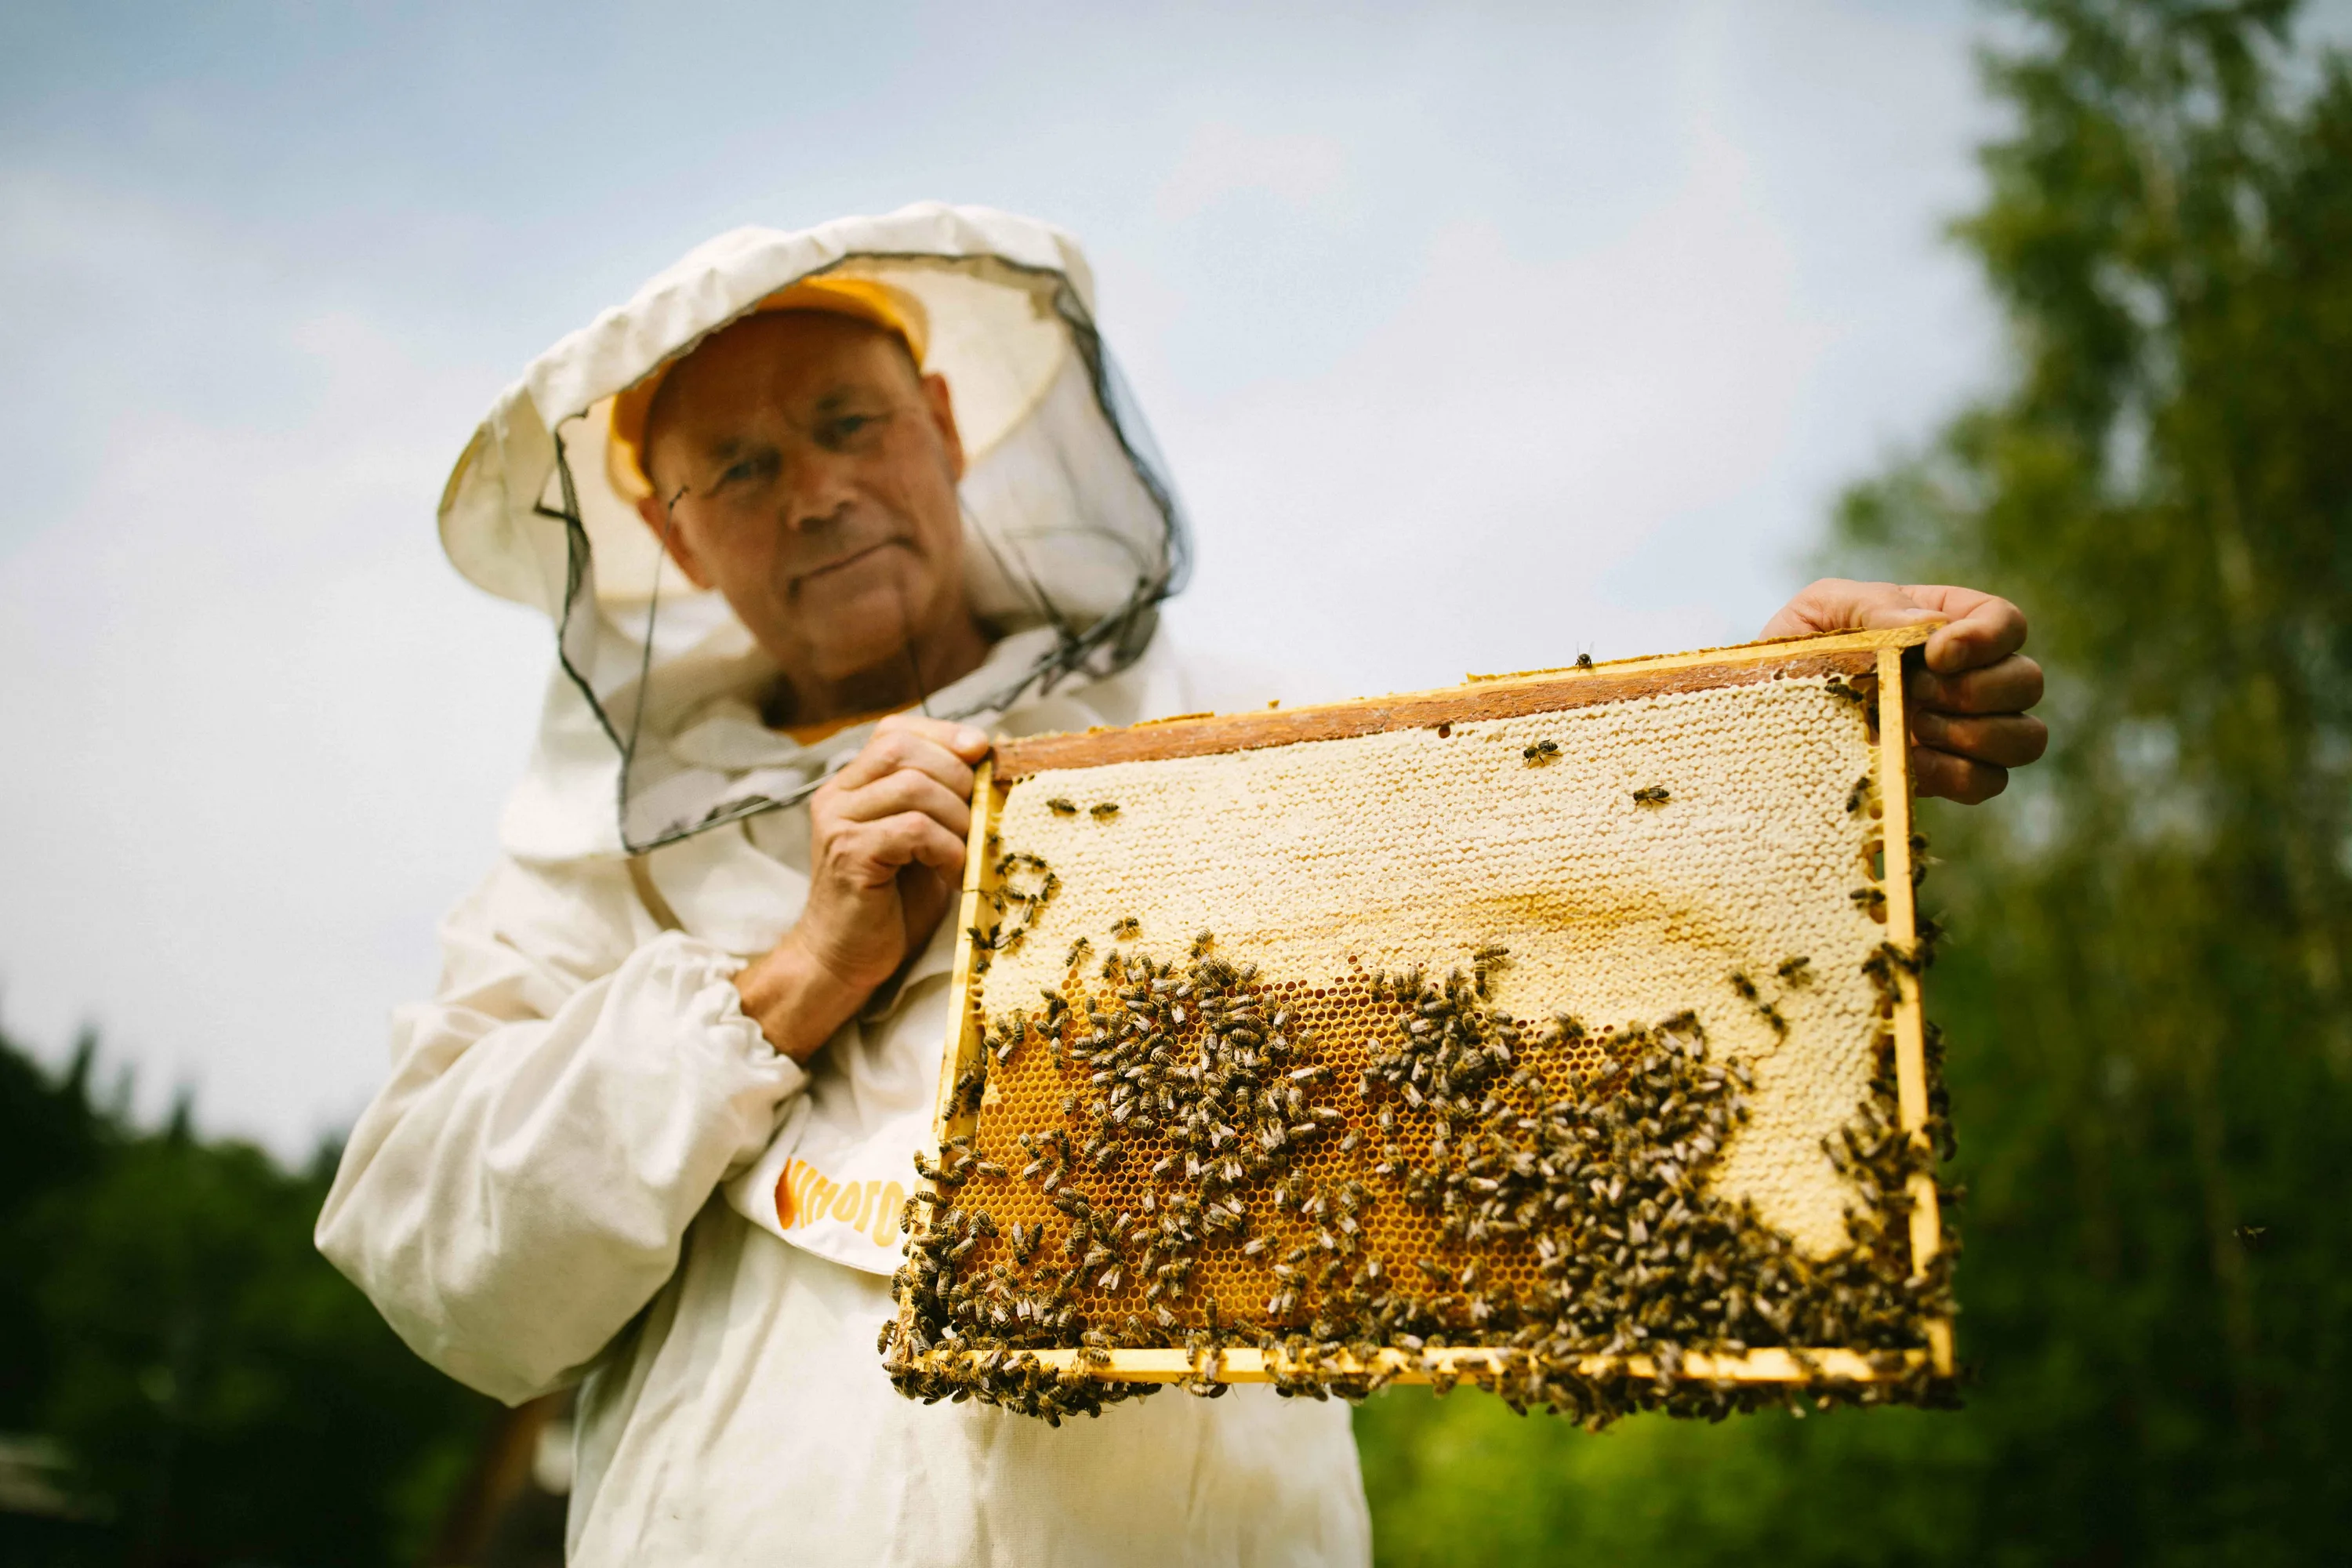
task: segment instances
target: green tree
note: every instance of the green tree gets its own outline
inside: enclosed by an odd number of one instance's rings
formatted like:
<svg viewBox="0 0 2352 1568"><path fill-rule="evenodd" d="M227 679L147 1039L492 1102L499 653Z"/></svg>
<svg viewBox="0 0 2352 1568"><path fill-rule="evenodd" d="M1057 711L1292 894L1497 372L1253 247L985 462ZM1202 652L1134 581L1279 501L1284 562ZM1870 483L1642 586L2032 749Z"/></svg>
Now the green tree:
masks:
<svg viewBox="0 0 2352 1568"><path fill-rule="evenodd" d="M1678 1432L1642 1423L1599 1439L1529 1426L1505 1443L1494 1411L1405 1401L1362 1421L1391 1561L1462 1561L1477 1527L1447 1499L1484 1486L1538 1556L1705 1563L1769 1551L1795 1562L2300 1563L2331 1559L2352 1516L2352 1471L2332 1454L2352 1385L2352 1222L2339 1201L2352 1144L2352 1019L2347 1019L2352 848L2352 79L2341 56L2294 47L2289 4L2042 0L2021 5L2030 43L1985 65L2013 129L1984 152L1989 200L1957 229L2008 314L2017 370L2002 395L1958 416L1926 451L1850 493L1838 515L1832 559L1855 574L1992 585L2025 605L2052 680L2053 754L1994 807L1926 814L1947 864L1927 885L1955 933L1929 992L1948 1032L1965 1184L1962 1352L1979 1374L1965 1414L1760 1419ZM1450 1544L1422 1522L1458 1515Z"/></svg>
<svg viewBox="0 0 2352 1568"><path fill-rule="evenodd" d="M74 1537L75 1561L358 1564L413 1563L478 1442L492 1405L432 1372L396 1340L366 1300L316 1253L309 1239L337 1153L325 1148L308 1170L289 1173L251 1145L198 1140L183 1108L164 1130L142 1131L89 1099L92 1047L86 1043L68 1075L53 1081L2 1037L0 1040L0 1424L61 1442L72 1462L73 1480L102 1523ZM20 1562L30 1550L0 1534L0 1554Z"/></svg>
<svg viewBox="0 0 2352 1568"><path fill-rule="evenodd" d="M89 1100L89 1079L95 1058L95 1040L86 1036L79 1044L67 1074L55 1082L0 1035L0 1257L8 1266L0 1268L0 1430L27 1431L37 1418L52 1354L38 1295L35 1216L50 1195L89 1179L103 1156L109 1129Z"/></svg>
<svg viewBox="0 0 2352 1568"><path fill-rule="evenodd" d="M2288 48L2284 5L2042 5L2050 47L1993 66L2021 128L1987 155L1992 199L1962 230L2013 321L2021 369L2007 399L1961 418L1930 454L1848 500L1842 536L1896 568L2018 584L2063 698L2060 742L2019 807L1955 823L1954 922L1968 934L1942 981L1942 1008L1961 1037L1955 1092L1988 1110L1971 1168L1972 1325L1997 1439L1992 1483L2074 1534L2074 1556L2315 1555L2346 1520L2352 1481L2324 1457L2345 1414L2352 1227L2331 1197L2352 1140L2352 1035L2345 1016L2352 736L2352 80L2340 56L2298 62Z"/></svg>

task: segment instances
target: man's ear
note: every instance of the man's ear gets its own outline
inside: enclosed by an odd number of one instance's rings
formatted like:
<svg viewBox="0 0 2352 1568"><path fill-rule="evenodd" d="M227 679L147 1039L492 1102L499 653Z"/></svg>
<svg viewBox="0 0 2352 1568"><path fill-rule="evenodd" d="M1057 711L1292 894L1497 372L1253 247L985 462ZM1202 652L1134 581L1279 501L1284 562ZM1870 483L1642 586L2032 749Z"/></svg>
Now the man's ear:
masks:
<svg viewBox="0 0 2352 1568"><path fill-rule="evenodd" d="M949 385L943 375L934 373L922 376L921 384L928 407L950 456L951 476L960 481L965 472L965 454L954 416Z"/></svg>
<svg viewBox="0 0 2352 1568"><path fill-rule="evenodd" d="M700 565L684 532L659 498L648 495L638 500L635 504L641 518L665 545L671 560L698 589L708 589L713 584Z"/></svg>

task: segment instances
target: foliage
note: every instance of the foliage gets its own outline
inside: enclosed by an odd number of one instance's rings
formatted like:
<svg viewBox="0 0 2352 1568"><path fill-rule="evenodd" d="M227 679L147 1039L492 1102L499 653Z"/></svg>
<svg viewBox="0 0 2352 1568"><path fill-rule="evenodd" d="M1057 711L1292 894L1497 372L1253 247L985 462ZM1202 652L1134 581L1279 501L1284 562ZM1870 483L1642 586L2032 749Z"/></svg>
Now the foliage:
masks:
<svg viewBox="0 0 2352 1568"><path fill-rule="evenodd" d="M82 1532L77 1561L355 1564L415 1561L449 1488L477 1443L488 1405L415 1361L364 1299L313 1250L309 1237L334 1166L330 1147L304 1172L289 1173L251 1146L194 1139L184 1110L166 1129L142 1132L89 1099L90 1044L54 1083L3 1037L0 1043L0 1427L59 1439L73 1461L73 1481L100 1523Z"/></svg>
<svg viewBox="0 0 2352 1568"><path fill-rule="evenodd" d="M1456 1400L1369 1409L1360 1423L1387 1559L1706 1563L1763 1550L1789 1563L2251 1563L2322 1561L2352 1519L2352 1472L2329 1458L2352 1388L2352 1221L2336 1200L2352 1130L2347 923L2352 918L2352 74L2339 57L2294 50L2286 4L2040 0L2022 8L2032 42L1986 66L2015 123L1984 155L1989 199L1958 229L2010 317L2017 364L2013 385L1956 419L1928 449L1848 495L1837 518L1836 563L1855 574L1989 585L2021 602L2051 678L2053 752L1994 806L1926 814L1946 864L1930 884L1956 936L1931 981L1962 1138L1962 1351L1979 1378L1961 1416L1865 1414L1673 1429L1648 1423L1595 1440Z"/></svg>

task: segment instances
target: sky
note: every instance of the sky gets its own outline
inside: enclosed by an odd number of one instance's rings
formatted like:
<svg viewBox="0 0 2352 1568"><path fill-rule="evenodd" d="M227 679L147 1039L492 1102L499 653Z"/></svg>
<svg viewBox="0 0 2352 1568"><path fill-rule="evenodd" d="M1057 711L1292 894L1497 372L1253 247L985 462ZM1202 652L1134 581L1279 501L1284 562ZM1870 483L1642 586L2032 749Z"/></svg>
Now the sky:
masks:
<svg viewBox="0 0 2352 1568"><path fill-rule="evenodd" d="M1100 322L1150 420L1196 531L1197 572L1169 621L1185 643L1300 671L1301 696L1381 692L1510 669L1744 639L1805 579L1839 489L1919 443L2000 374L1999 320L1942 226L1979 196L1972 150L2001 123L1979 89L1972 51L1988 24L1964 4L1787 0L1753 5L431 5L0 7L0 1027L56 1062L88 1026L142 1116L191 1096L198 1125L297 1155L352 1119L385 1072L389 1010L432 988L437 918L491 865L498 809L525 755L552 647L544 618L471 589L439 555L433 514L447 470L494 396L538 353L703 238L746 222L787 228L930 198L1008 207L1071 229L1095 265Z"/></svg>

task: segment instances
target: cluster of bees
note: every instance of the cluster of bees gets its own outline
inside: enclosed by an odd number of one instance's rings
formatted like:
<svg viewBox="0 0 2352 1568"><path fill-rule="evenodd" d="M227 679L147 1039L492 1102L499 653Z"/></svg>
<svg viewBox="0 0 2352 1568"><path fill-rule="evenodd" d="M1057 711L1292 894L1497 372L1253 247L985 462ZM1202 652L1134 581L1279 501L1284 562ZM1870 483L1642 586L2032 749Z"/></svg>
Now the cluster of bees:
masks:
<svg viewBox="0 0 2352 1568"><path fill-rule="evenodd" d="M1062 1124L990 1137L992 1159L969 1136L951 1141L901 1221L913 1232L881 1351L900 1392L926 1401L979 1399L1054 1422L1163 1386L1100 1376L1115 1348L1183 1346L1193 1357L1192 1394L1220 1395L1215 1358L1227 1346L1263 1349L1283 1394L1361 1399L1397 1375L1396 1357L1470 1345L1496 1352L1474 1371L1423 1362L1441 1394L1458 1378L1596 1426L1638 1408L1706 1415L1783 1401L1948 1403L1951 1390L1918 1356L1928 1321L1949 1315L1948 1245L1923 1274L1911 1271L1908 1184L1936 1155L1898 1126L1891 1037L1881 1033L1869 1097L1824 1150L1858 1194L1843 1249L1820 1258L1709 1187L1708 1173L1748 1114L1748 1068L1715 1054L1694 1014L1594 1034L1568 1016L1533 1026L1492 1005L1488 979L1509 957L1498 945L1477 949L1468 973L1359 976L1355 1038L1325 1037L1251 966L1221 957L1205 931L1181 963L1111 950L1095 977L1078 973L1088 944L1074 944L1066 990L993 1020L957 1090L976 1110L990 1072L1049 1073ZM1786 1346L1814 1376L1802 1389L1679 1376L1685 1355ZM1806 1346L1853 1349L1872 1361L1873 1380L1841 1383L1811 1365ZM1926 956L1883 945L1864 968L1887 998ZM1784 986L1807 984L1810 961L1792 959L1777 971ZM1075 1348L1077 1365L1055 1369L1030 1352ZM1619 1361L1587 1360L1645 1356L1655 1375L1635 1378ZM1949 1148L1938 1097L1935 1143Z"/></svg>
<svg viewBox="0 0 2352 1568"><path fill-rule="evenodd" d="M985 897L998 920L991 931L976 925L966 930L972 942L974 973L984 973L994 952L1017 951L1062 884L1044 858L1029 852L1008 852L998 857L992 867L994 885ZM1025 886L1019 879L1031 879Z"/></svg>
<svg viewBox="0 0 2352 1568"><path fill-rule="evenodd" d="M1786 1038L1790 1026L1777 1002L1766 998L1757 983L1743 970L1734 970L1728 977L1730 987L1780 1038ZM1801 990L1810 985L1813 979L1810 957L1799 956L1783 962L1774 973L1785 990Z"/></svg>

